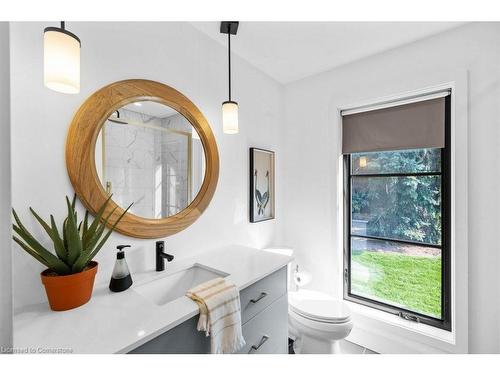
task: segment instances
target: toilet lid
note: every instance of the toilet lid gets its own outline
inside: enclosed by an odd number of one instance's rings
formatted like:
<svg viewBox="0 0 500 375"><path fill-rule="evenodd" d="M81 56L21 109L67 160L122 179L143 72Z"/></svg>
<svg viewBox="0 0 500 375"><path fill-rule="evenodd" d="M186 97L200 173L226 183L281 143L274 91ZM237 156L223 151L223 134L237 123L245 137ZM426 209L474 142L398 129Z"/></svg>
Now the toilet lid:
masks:
<svg viewBox="0 0 500 375"><path fill-rule="evenodd" d="M341 323L350 319L350 312L346 304L341 301L336 300L325 294L320 292L308 290L301 290L297 292L289 292L289 303L291 310L300 315L309 319L325 322L336 323Z"/></svg>

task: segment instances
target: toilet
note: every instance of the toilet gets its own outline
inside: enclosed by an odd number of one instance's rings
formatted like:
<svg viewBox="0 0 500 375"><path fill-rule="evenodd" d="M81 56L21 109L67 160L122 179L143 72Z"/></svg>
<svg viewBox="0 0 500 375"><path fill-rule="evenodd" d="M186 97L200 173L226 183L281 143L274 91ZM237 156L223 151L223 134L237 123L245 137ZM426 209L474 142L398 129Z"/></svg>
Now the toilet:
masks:
<svg viewBox="0 0 500 375"><path fill-rule="evenodd" d="M305 289L300 289L297 291L290 291L288 295L289 307L288 311L289 327L289 336L294 340L294 351L298 354L315 354L326 353L339 354L340 350L339 341L347 337L351 331L353 326L349 309L343 301L336 300L332 297L324 293L317 291Z"/></svg>
<svg viewBox="0 0 500 375"><path fill-rule="evenodd" d="M315 290L303 288L312 281L312 275L306 271L299 271L299 266L290 264L287 268L287 276L289 289L288 294L288 337L294 340L294 353L299 354L337 354L341 353L339 341L347 337L353 328L349 307L342 301L338 300L327 294ZM268 248L266 251L293 256L293 249L287 248Z"/></svg>

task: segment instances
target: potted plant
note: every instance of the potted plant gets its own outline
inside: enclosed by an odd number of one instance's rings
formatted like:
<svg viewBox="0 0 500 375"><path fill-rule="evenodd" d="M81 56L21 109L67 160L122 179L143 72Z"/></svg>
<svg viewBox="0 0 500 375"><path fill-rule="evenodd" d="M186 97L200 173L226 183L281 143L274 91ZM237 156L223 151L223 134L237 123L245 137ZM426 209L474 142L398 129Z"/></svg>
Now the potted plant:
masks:
<svg viewBox="0 0 500 375"><path fill-rule="evenodd" d="M88 302L91 296L98 265L93 259L108 239L116 226L131 206L130 205L105 234L105 228L116 207L103 219L103 214L111 199L111 195L98 211L93 221L89 220L89 211L85 212L84 218L79 224L75 208L76 194L71 202L66 196L67 209L68 213L62 225L60 233L52 214L50 217L50 225L46 222L30 207L31 212L47 233L53 244L55 254L43 246L23 225L14 209L13 214L15 221L12 228L17 235L13 236L14 241L30 255L47 267L41 274L42 283L44 284L51 310L62 311L78 307Z"/></svg>

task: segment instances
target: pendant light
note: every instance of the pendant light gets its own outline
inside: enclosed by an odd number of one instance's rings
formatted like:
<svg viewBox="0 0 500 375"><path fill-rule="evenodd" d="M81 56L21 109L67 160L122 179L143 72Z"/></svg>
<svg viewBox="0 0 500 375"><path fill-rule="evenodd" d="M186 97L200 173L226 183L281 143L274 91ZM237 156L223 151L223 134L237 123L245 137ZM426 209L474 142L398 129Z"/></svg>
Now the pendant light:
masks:
<svg viewBox="0 0 500 375"><path fill-rule="evenodd" d="M62 93L73 94L79 93L80 89L80 53L81 43L79 38L74 34L65 29L65 22L61 22L60 27L48 27L44 29L44 82L45 86L51 89Z"/></svg>
<svg viewBox="0 0 500 375"><path fill-rule="evenodd" d="M228 92L229 96L228 101L222 102L222 113L223 129L224 133L229 134L236 134L239 132L238 119L238 103L231 100L231 46L230 41L231 35L236 35L239 24L239 22L233 21L229 22L221 22L220 28L220 32L228 35L228 88L229 86Z"/></svg>

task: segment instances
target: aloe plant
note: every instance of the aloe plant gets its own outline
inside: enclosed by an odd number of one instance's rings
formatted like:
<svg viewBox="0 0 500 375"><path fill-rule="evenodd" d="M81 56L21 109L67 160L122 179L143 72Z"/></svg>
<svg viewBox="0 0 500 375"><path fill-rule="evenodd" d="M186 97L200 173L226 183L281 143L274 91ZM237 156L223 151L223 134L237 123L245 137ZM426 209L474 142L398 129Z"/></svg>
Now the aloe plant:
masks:
<svg viewBox="0 0 500 375"><path fill-rule="evenodd" d="M30 211L44 229L52 241L55 254L43 246L27 229L20 220L15 210L12 210L15 221L12 228L16 234L13 238L25 251L58 275L67 275L82 272L103 246L117 225L132 205L125 210L105 234L105 230L111 216L117 208L116 206L106 217L103 217L105 210L111 199L111 195L98 211L93 221L89 220L89 212L86 210L83 220L78 223L78 216L75 208L76 198L76 193L71 202L66 195L66 201L68 214L63 223L60 232L53 217L50 214L50 225L45 221L30 206Z"/></svg>

